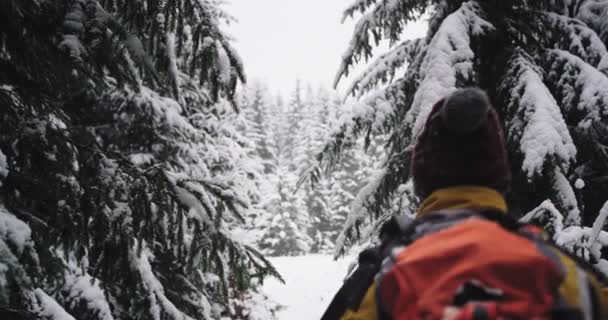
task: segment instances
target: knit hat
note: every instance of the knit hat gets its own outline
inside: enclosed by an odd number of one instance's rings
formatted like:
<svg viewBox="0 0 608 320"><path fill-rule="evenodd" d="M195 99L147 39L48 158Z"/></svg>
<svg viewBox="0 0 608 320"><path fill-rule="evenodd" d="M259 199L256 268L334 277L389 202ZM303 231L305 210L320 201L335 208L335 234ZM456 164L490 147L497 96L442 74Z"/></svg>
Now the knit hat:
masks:
<svg viewBox="0 0 608 320"><path fill-rule="evenodd" d="M414 149L411 168L416 194L421 197L426 197L436 190L450 186L467 185L486 186L503 193L508 191L511 179L511 174L508 162L503 133L498 116L485 92L477 88L467 88L457 90L434 105Z"/></svg>

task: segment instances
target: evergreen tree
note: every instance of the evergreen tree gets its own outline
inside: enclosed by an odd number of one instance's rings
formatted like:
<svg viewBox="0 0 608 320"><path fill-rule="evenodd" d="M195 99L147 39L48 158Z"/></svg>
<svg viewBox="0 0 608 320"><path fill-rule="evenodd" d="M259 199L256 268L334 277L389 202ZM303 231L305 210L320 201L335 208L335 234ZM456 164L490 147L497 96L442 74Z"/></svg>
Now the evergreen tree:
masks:
<svg viewBox="0 0 608 320"><path fill-rule="evenodd" d="M248 141L235 130L235 89L238 82L245 80L240 59L219 27L220 21L231 19L214 1L181 0L177 1L75 0L54 2L27 0L7 0L0 4L0 132L0 308L10 308L35 319L200 319L237 317L232 300L243 296L257 280L276 273L262 255L234 238L230 230L241 224L256 197L258 172L245 147Z"/></svg>
<svg viewBox="0 0 608 320"><path fill-rule="evenodd" d="M307 233L307 212L303 210L304 206L303 199L299 194L294 193L297 180L297 175L285 166L279 166L277 170L274 182L277 196L271 208L272 213L263 224L264 228L264 232L259 244L260 249L266 254L273 256L295 256L304 254L309 252L312 240ZM304 218L300 215L306 215Z"/></svg>
<svg viewBox="0 0 608 320"><path fill-rule="evenodd" d="M323 177L317 177L316 184L302 184L306 179L306 172L319 170L313 155L320 151L333 130L332 126L342 118L351 114L358 105L343 104L335 93L333 94L321 88L315 94L314 99L306 99L311 102L305 104L306 114L303 121L307 128L297 140L306 142L307 136L310 141L305 157L301 160L297 160L298 164L304 164L298 172L303 173L300 182L300 192L304 193L311 222L309 233L314 240L311 252L331 252L348 216L351 211L351 205L355 199L358 192L368 179L369 174L374 171L375 167L383 153L382 149L376 150L375 146L379 145L380 141L371 142L367 152L360 148L353 148L346 150L342 156L342 161L335 167L333 176ZM313 118L307 122L306 117Z"/></svg>
<svg viewBox="0 0 608 320"><path fill-rule="evenodd" d="M243 91L240 106L243 111L244 117L247 123L243 131L254 145L254 153L259 156L264 166L264 173L269 174L275 171L273 161L276 157L276 148L273 144L272 133L272 109L269 90L261 82L257 81L252 84L247 86Z"/></svg>
<svg viewBox="0 0 608 320"><path fill-rule="evenodd" d="M397 192L408 195L409 163L411 149L432 105L456 87L477 86L486 89L503 119L514 177L512 191L508 197L511 211L522 216L531 211L544 216L549 210L534 210L548 199L562 218L564 228L582 228L575 238L581 247L591 248L594 244L589 234L604 227L603 215L598 215L608 193L608 144L606 133L608 129L608 72L607 33L608 2L595 0L555 1L363 1L357 0L344 13L345 18L361 15L337 75L336 83L346 76L357 62L372 59L372 48L383 40L388 40L390 51L377 57L361 75L355 78L347 93L360 97L363 107L342 123L319 157L322 164L329 169L339 162L338 155L360 136L369 137L376 134L388 134L386 147L388 157L380 174L365 189L363 211L382 221L398 197ZM400 36L407 23L419 19L426 11L430 16L428 34L421 39L405 40ZM343 237L350 240L364 221L365 214L353 212L355 218L349 220ZM597 228L584 228L595 221ZM406 202L414 203L419 200L411 197ZM603 237L595 237L604 245ZM397 73L405 65L405 72Z"/></svg>
<svg viewBox="0 0 608 320"><path fill-rule="evenodd" d="M294 90L292 91L286 104L284 107L284 122L282 122L281 133L283 134L284 140L282 143L283 155L289 162L289 168L292 172L298 170L297 162L292 160L298 155L304 152L305 143L298 141L298 134L305 128L302 123L305 112L305 104L302 85L302 81L298 78L296 81Z"/></svg>
<svg viewBox="0 0 608 320"><path fill-rule="evenodd" d="M301 122L302 126L296 136L296 140L300 142L302 146L295 160L298 174L304 172L314 164L314 156L320 149L330 129L329 124L331 120L329 111L331 107L330 93L322 88L313 91L312 87L308 86L304 107L304 113ZM307 212L310 218L308 233L313 240L311 252L316 253L329 251L333 246L331 233L341 226L334 221L335 213L332 209L332 192L335 187L332 179L323 179L316 188L312 188L308 185L300 185L298 190L305 198Z"/></svg>
<svg viewBox="0 0 608 320"><path fill-rule="evenodd" d="M303 118L304 100L301 94L301 83L299 79L289 101L285 106L281 97L277 97L276 103L266 105L270 115L269 130L274 138L270 142L273 148L275 156L272 166L275 170L268 176L275 188L272 195L267 196L272 200L267 210L272 214L262 220L263 235L259 243L260 249L265 253L273 256L288 255L299 255L309 252L312 240L307 234L310 224L309 213L306 209L306 202L304 194L296 192L298 160L302 160L304 144L299 139L298 133L302 126L300 122Z"/></svg>

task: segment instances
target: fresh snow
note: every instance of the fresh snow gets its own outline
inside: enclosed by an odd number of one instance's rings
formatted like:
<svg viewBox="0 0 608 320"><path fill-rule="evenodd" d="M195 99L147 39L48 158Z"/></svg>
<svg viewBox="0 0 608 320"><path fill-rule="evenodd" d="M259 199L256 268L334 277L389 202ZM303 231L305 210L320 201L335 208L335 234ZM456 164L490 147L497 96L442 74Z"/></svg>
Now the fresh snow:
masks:
<svg viewBox="0 0 608 320"><path fill-rule="evenodd" d="M179 71L177 63L176 48L176 43L175 34L172 32L168 32L166 36L167 55L169 60L169 71L173 79L175 87L179 87Z"/></svg>
<svg viewBox="0 0 608 320"><path fill-rule="evenodd" d="M586 111L589 115L579 123L579 127L587 127L590 121L598 122L608 115L608 93L606 89L608 86L608 76L588 64L580 58L566 51L557 49L548 50L548 59L552 61L554 65L561 64L566 64L567 68L576 74L575 78L561 74L552 74L553 77L560 79L558 86L560 90L566 94L564 99L560 102L564 105Z"/></svg>
<svg viewBox="0 0 608 320"><path fill-rule="evenodd" d="M152 163L155 159L154 155L150 153L134 153L129 156L129 161L135 165L143 165Z"/></svg>
<svg viewBox="0 0 608 320"><path fill-rule="evenodd" d="M545 228L553 231L553 240L556 244L569 251L578 254L582 248L586 248L591 256L595 257L600 262L596 265L601 271L608 270L608 261L601 259L601 252L602 248L608 246L608 232L601 230L608 216L608 202L602 208L592 228L576 225L567 226L564 222L562 214L557 210L555 206L550 200L546 200L541 205L530 212L520 219L521 222L528 223L532 223L544 220Z"/></svg>
<svg viewBox="0 0 608 320"><path fill-rule="evenodd" d="M549 224L556 230L560 230L564 229L563 216L555 206L550 200L546 200L536 208L525 215L524 217L520 218L520 221L524 223L531 223L535 219L539 218L541 214L548 215Z"/></svg>
<svg viewBox="0 0 608 320"><path fill-rule="evenodd" d="M517 77L517 82L510 91L512 95L509 107L525 110L524 120L518 118L507 125L509 132L515 132L521 130L521 120L525 123L521 139L520 148L524 156L522 168L529 178L541 173L545 164L553 158L565 166L569 165L576 157L577 151L557 102L541 78L542 71L535 65L521 52L517 52L512 62L513 67L509 72ZM509 85L505 83L501 86Z"/></svg>
<svg viewBox="0 0 608 320"><path fill-rule="evenodd" d="M69 267L70 271L65 273L65 283L62 292L68 296L65 298L72 302L72 307L76 308L78 303L85 303L88 310L94 310L97 315L97 319L102 320L114 320L110 307L98 280L93 278L89 274L81 275L80 272L79 267L73 263L73 260Z"/></svg>
<svg viewBox="0 0 608 320"><path fill-rule="evenodd" d="M561 207L567 210L567 214L566 225L580 224L581 220L579 207L577 199L571 184L566 177L562 172L560 168L556 167L554 171L553 182L553 189L557 191L555 195Z"/></svg>
<svg viewBox="0 0 608 320"><path fill-rule="evenodd" d="M593 225L590 240L590 245L593 245L600 234L604 226L606 221L608 218L608 202L606 202L600 211L600 212Z"/></svg>
<svg viewBox="0 0 608 320"><path fill-rule="evenodd" d="M215 41L218 62L219 72L219 81L226 85L230 82L231 68L230 59L225 49L220 41Z"/></svg>
<svg viewBox="0 0 608 320"><path fill-rule="evenodd" d="M597 0L595 1L585 1L581 6L578 13L577 18L581 20L598 32L598 35L604 39L604 40L608 39L608 1L604 0Z"/></svg>
<svg viewBox="0 0 608 320"><path fill-rule="evenodd" d="M361 97L366 92L375 87L386 79L393 79L395 74L404 64L409 63L408 59L412 53L425 45L424 38L419 38L412 40L407 40L396 46L386 53L380 56L372 63L356 78L351 83L351 84L345 92L347 95L356 93L357 97Z"/></svg>
<svg viewBox="0 0 608 320"><path fill-rule="evenodd" d="M27 224L19 219L8 211L6 209L1 203L0 206L0 241L10 242L17 249L18 253L22 253L26 247L33 245L31 238L31 230Z"/></svg>
<svg viewBox="0 0 608 320"><path fill-rule="evenodd" d="M147 298L150 303L150 312L153 320L162 320L161 314L166 314L174 319L193 320L181 312L169 299L165 294L163 285L154 274L150 263L151 255L146 247L144 247L139 255L136 249L134 248L129 251L129 258L132 269L138 272L142 280L148 294ZM205 299L203 296L201 299Z"/></svg>
<svg viewBox="0 0 608 320"><path fill-rule="evenodd" d="M334 255L338 256L345 248L347 237L347 232L354 227L357 223L361 223L369 214L365 205L384 179L387 173L387 169L384 168L377 171L370 180L369 183L362 187L356 197L352 202L350 210L343 228L336 241Z"/></svg>
<svg viewBox="0 0 608 320"><path fill-rule="evenodd" d="M75 318L65 311L53 298L46 294L43 290L39 289L35 289L32 294L33 295L32 299L38 303L33 307L33 312L43 319L50 320L75 320Z"/></svg>
<svg viewBox="0 0 608 320"><path fill-rule="evenodd" d="M320 319L345 277L353 258L344 258L336 261L329 255L305 255L307 256L270 258L271 263L276 267L285 280L285 285L275 279L269 279L264 282L263 292L282 306L277 315L277 320L301 320Z"/></svg>
<svg viewBox="0 0 608 320"><path fill-rule="evenodd" d="M584 61L600 70L605 70L608 66L608 50L597 33L577 19L570 18L566 16L554 13L545 13L546 17L551 21L551 24L555 29L554 33L562 35L563 43L562 48L567 50L571 53L581 57Z"/></svg>
<svg viewBox="0 0 608 320"><path fill-rule="evenodd" d="M6 157L2 151L0 149L0 178L5 178L8 174L9 172L8 165ZM2 185L0 181L0 186Z"/></svg>

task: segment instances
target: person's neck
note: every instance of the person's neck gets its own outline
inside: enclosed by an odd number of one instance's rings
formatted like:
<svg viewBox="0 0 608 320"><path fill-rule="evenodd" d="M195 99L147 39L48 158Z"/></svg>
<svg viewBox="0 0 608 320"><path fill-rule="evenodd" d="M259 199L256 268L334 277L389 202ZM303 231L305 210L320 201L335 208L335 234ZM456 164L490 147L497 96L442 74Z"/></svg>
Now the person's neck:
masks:
<svg viewBox="0 0 608 320"><path fill-rule="evenodd" d="M497 191L488 187L478 186L470 186L465 185L461 186L456 186L440 189L435 191L424 200L420 206L417 213L418 218L430 212L448 209L463 209L484 210L488 209L506 213L508 209L504 197Z"/></svg>

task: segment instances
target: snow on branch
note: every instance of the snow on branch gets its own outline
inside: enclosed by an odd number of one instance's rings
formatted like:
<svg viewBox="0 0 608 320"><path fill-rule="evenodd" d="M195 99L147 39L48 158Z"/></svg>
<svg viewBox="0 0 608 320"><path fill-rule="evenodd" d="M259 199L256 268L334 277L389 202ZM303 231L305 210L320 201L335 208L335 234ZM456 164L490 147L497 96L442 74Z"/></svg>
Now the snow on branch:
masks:
<svg viewBox="0 0 608 320"><path fill-rule="evenodd" d="M76 319L67 312L58 304L56 300L51 297L47 294L41 289L36 289L30 293L30 299L33 305L31 310L33 314L34 314L41 319L50 320L74 320Z"/></svg>
<svg viewBox="0 0 608 320"><path fill-rule="evenodd" d="M224 85L228 85L231 78L231 65L229 56L221 42L218 40L216 40L215 43L217 59L218 63L217 62L218 74L218 81Z"/></svg>
<svg viewBox="0 0 608 320"><path fill-rule="evenodd" d="M348 247L352 246L355 241L365 241L370 239L374 231L378 230L384 221L394 214L392 206L395 199L400 194L407 193L404 189L410 188L414 185L408 182L409 176L408 172L410 155L406 154L412 150L406 148L403 153L392 155L382 169L379 170L369 179L367 184L361 189L352 203L348 216L343 228L336 241L334 255L337 257L345 253ZM360 227L365 225L366 219L374 220L365 233L360 231ZM397 214L403 214L412 209L405 208L400 208Z"/></svg>
<svg viewBox="0 0 608 320"><path fill-rule="evenodd" d="M100 320L114 320L110 307L105 294L103 290L100 286L100 281L82 270L82 269L76 262L74 257L71 257L66 264L66 269L64 277L65 281L61 290L62 296L60 300L71 310L77 310L80 308L86 308L87 311L81 315L85 314L93 318Z"/></svg>
<svg viewBox="0 0 608 320"><path fill-rule="evenodd" d="M552 237L553 237L564 229L564 220L563 216L555 206L550 200L545 200L544 202L521 218L520 217L520 221L524 223L528 223L543 226L546 232Z"/></svg>
<svg viewBox="0 0 608 320"><path fill-rule="evenodd" d="M157 320L166 319L165 315L169 316L169 319L178 320L194 320L182 312L169 300L165 294L164 287L154 274L150 262L151 254L143 242L141 251L134 248L129 249L129 258L132 269L138 273L141 278L144 288L148 294L147 298L150 306L149 314L152 320Z"/></svg>
<svg viewBox="0 0 608 320"><path fill-rule="evenodd" d="M358 63L361 59L366 60L370 59L372 55L372 46L377 46L382 39L389 39L392 44L399 40L404 27L409 22L414 21L420 17L427 6L427 1L417 0L402 1L400 0L385 0L378 3L371 1L366 2L358 1L354 4L345 12L345 16L352 16L356 10L360 10L365 11L365 8L370 6L375 3L375 6L359 18L354 30L353 36L346 51L342 57L342 61L335 78L333 86L337 86L342 77L348 76L350 69L354 64Z"/></svg>
<svg viewBox="0 0 608 320"><path fill-rule="evenodd" d="M378 2L378 0L356 0L344 10L343 15L342 22L346 21L346 19L350 17L353 18L354 14L358 12L362 14L366 12L370 7Z"/></svg>
<svg viewBox="0 0 608 320"><path fill-rule="evenodd" d="M386 53L380 56L372 63L354 80L346 91L346 95L356 95L359 97L374 88L381 83L386 83L393 79L397 69L412 61L425 46L425 38L419 38L412 40L406 40Z"/></svg>
<svg viewBox="0 0 608 320"><path fill-rule="evenodd" d="M18 255L22 254L27 250L34 250L33 248L34 244L31 238L31 230L27 224L19 219L11 213L0 203L0 240L9 244L14 248L15 248Z"/></svg>
<svg viewBox="0 0 608 320"><path fill-rule="evenodd" d="M8 305L11 297L11 289L9 285L12 281L11 277L15 274L19 273L25 275L25 271L14 254L6 243L2 240L0 240L0 302L3 305ZM22 284L29 285L29 279L24 283L20 283Z"/></svg>
<svg viewBox="0 0 608 320"><path fill-rule="evenodd" d="M549 38L554 38L555 42L559 44L560 48L566 50L582 59L602 72L608 75L608 51L605 45L594 30L591 29L579 20L570 18L565 16L553 13L545 13L544 16L549 25L549 30L543 34Z"/></svg>
<svg viewBox="0 0 608 320"><path fill-rule="evenodd" d="M401 86L403 85L403 80L394 83L383 89L367 97L360 101L353 102L346 106L346 111L340 118L324 144L321 152L317 155L318 167L322 165L330 170L339 160L340 155L345 148L354 144L358 137L365 133L367 137L376 133L380 133L388 127L389 122L392 118L394 114L394 106L402 94Z"/></svg>
<svg viewBox="0 0 608 320"><path fill-rule="evenodd" d="M237 73L238 77L242 83L246 83L247 79L246 75L244 71L245 69L243 60L236 49L232 46L231 42L226 40L227 39L222 39L221 43L222 43L224 51L225 51L230 61L229 61L232 67L232 71Z"/></svg>
<svg viewBox="0 0 608 320"><path fill-rule="evenodd" d="M413 101L412 106L406 117L406 122L413 127L414 137L419 133L433 105L452 90L459 85L459 80L470 81L474 76L473 65L474 53L470 47L471 38L485 33L494 28L489 22L481 18L481 8L476 2L470 1L462 4L460 8L446 18L443 22L428 46L427 51L421 66L421 75L422 79Z"/></svg>
<svg viewBox="0 0 608 320"><path fill-rule="evenodd" d="M373 201L373 196L377 191L382 181L386 179L386 168L376 173L372 179L360 190L353 202L348 216L343 228L335 242L335 246L334 257L338 257L344 253L349 241L359 238L355 233L358 233L358 228L370 214L367 208L368 202Z"/></svg>
<svg viewBox="0 0 608 320"><path fill-rule="evenodd" d="M228 219L224 214L225 209L231 212L233 216L242 221L244 220L241 209L246 209L249 205L248 201L242 198L228 186L218 181L214 181L211 179L193 179L183 174L166 172L167 179L175 193L176 200L183 206L188 209L188 216L201 224L211 228L210 232L215 232L221 221Z"/></svg>
<svg viewBox="0 0 608 320"><path fill-rule="evenodd" d="M564 225L576 225L581 223L580 211L577 199L572 186L566 177L561 168L556 167L553 173L552 180L552 187L555 192L552 193L557 204L567 212L567 217Z"/></svg>
<svg viewBox="0 0 608 320"><path fill-rule="evenodd" d="M555 85L563 107L567 112L571 110L582 110L586 111L587 115L578 125L584 128L595 122L606 121L608 118L608 89L608 76L587 63L580 58L566 51L557 49L547 50L546 58L542 60L546 61L547 76Z"/></svg>
<svg viewBox="0 0 608 320"><path fill-rule="evenodd" d="M9 167L6 156L2 151L1 149L0 152L0 187L2 186L3 182L4 179L8 176L9 172Z"/></svg>
<svg viewBox="0 0 608 320"><path fill-rule="evenodd" d="M507 94L507 108L514 116L507 120L508 139L511 143L519 145L524 157L522 168L529 178L541 174L546 162L554 159L565 170L575 158L577 151L569 132L557 102L543 82L542 77L542 71L522 49L517 49L508 64L508 69L499 89ZM526 110L523 112L515 112L518 110Z"/></svg>
<svg viewBox="0 0 608 320"><path fill-rule="evenodd" d="M590 244L594 244L598 239L600 236L608 218L608 202L606 202L601 209L600 212L593 225L590 240Z"/></svg>
<svg viewBox="0 0 608 320"><path fill-rule="evenodd" d="M85 31L85 25L87 18L85 11L86 4L82 1L75 1L72 5L65 17L63 24L64 33L61 41L59 44L59 49L67 53L70 58L75 61L82 61L82 56L87 56L87 50L78 37L84 35Z"/></svg>
<svg viewBox="0 0 608 320"><path fill-rule="evenodd" d="M579 10L577 18L584 22L592 28L599 36L608 47L608 0L593 0L591 1L585 1Z"/></svg>
<svg viewBox="0 0 608 320"><path fill-rule="evenodd" d="M601 258L601 252L603 248L608 246L608 232L602 230L608 217L608 202L604 205L594 223L592 228L577 225L565 226L563 216L561 213L550 200L546 200L541 205L530 212L520 219L521 222L542 226L547 233L557 245L593 263L596 268L608 276L608 261Z"/></svg>
<svg viewBox="0 0 608 320"><path fill-rule="evenodd" d="M180 72L178 68L178 65L176 53L176 43L175 34L172 32L168 32L165 37L167 57L169 66L168 68L169 74L173 83L174 93L176 97L180 96L179 92L180 82Z"/></svg>

